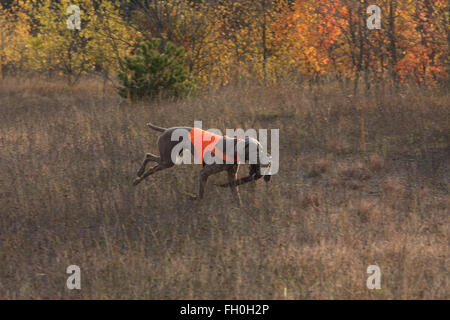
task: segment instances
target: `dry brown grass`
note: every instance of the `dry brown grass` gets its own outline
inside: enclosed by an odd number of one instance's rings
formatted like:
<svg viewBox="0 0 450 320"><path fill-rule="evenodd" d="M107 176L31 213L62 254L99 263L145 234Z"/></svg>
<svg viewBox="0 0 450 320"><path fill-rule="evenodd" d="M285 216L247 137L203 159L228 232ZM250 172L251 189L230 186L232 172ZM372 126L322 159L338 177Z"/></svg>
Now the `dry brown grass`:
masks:
<svg viewBox="0 0 450 320"><path fill-rule="evenodd" d="M397 94L354 96L339 91L331 85L319 91L284 85L275 88L239 87L205 90L201 95L183 100L130 105L93 80L75 88L32 80L3 80L0 89L0 299L26 298L103 299L116 298L149 299L261 299L428 299L449 298L449 194L449 94L443 92L416 88ZM183 193L197 190L197 166L182 166L158 173L134 189L131 183L145 152L156 152L156 134L145 127L147 120L162 126L192 125L194 120L202 120L205 128L280 128L280 173L268 184L262 183L240 187L245 206L236 208L229 192L211 186L203 202L191 203ZM65 268L71 264L80 265L82 272L82 290L69 291L65 287ZM376 263L382 271L382 289L370 291L366 286L366 268ZM360 116L365 120L365 152L360 152ZM224 176L211 178L210 183L221 180Z"/></svg>

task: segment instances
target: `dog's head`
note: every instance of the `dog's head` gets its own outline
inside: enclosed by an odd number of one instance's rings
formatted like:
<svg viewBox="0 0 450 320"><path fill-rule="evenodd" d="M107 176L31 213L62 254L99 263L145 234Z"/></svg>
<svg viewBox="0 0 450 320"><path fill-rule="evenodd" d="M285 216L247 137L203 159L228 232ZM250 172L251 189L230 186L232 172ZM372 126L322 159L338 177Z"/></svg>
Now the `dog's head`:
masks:
<svg viewBox="0 0 450 320"><path fill-rule="evenodd" d="M265 163L261 163L260 166L260 174L264 177L264 181L267 182L269 182L271 178L270 168L271 166L272 157L268 154L267 155L267 160Z"/></svg>
<svg viewBox="0 0 450 320"><path fill-rule="evenodd" d="M254 175L255 179L263 177L266 182L270 181L271 175L270 169L271 165L272 158L268 152L266 152L260 142L254 138L250 137L246 137L245 140L238 142L237 150L241 150L240 154L241 158L246 160L244 161L250 164L250 175Z"/></svg>
<svg viewBox="0 0 450 320"><path fill-rule="evenodd" d="M272 158L270 154L262 149L259 152L258 164L259 166L259 174L264 177L264 182L269 182L271 178L271 168Z"/></svg>

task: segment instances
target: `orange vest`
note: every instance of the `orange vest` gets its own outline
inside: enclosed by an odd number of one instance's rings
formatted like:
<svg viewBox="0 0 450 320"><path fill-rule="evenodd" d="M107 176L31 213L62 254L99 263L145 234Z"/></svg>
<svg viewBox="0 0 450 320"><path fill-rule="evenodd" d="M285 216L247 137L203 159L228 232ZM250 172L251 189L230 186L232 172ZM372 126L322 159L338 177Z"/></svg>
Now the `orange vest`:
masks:
<svg viewBox="0 0 450 320"><path fill-rule="evenodd" d="M195 152L196 162L203 164L203 157L205 153L210 152L215 155L220 157L224 160L224 164L227 160L234 163L234 158L229 157L220 150L216 148L216 145L227 136L223 136L213 133L197 128L193 128L190 132L189 137L193 146L194 146Z"/></svg>

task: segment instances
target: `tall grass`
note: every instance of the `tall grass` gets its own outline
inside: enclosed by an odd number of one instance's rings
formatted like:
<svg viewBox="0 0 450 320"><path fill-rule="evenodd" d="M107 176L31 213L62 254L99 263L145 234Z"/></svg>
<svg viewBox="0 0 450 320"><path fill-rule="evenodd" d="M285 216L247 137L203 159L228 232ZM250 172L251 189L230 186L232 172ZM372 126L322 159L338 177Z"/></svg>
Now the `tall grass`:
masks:
<svg viewBox="0 0 450 320"><path fill-rule="evenodd" d="M239 86L206 90L200 95L177 101L164 100L132 105L120 99L112 90L89 80L73 88L58 82L41 82L33 80L2 80L0 87L0 299L53 299L236 299L449 299L449 140L449 93L433 89L405 88L398 92L381 94L376 92L354 95L330 84L319 89L301 88L288 84L275 87ZM205 128L280 128L280 172L267 185L263 182L242 186L240 190L244 205L237 209L229 191L217 188L212 183L226 180L225 176L211 177L204 201L192 203L183 193L197 191L199 166L181 166L157 173L137 187L131 185L145 152L158 153L156 146L157 133L146 128L147 121L163 126L192 126L195 120L202 120ZM66 287L66 268L73 263L81 267L82 289L70 291ZM374 263L381 268L382 290L368 290L366 268ZM361 119L365 120L361 142Z"/></svg>

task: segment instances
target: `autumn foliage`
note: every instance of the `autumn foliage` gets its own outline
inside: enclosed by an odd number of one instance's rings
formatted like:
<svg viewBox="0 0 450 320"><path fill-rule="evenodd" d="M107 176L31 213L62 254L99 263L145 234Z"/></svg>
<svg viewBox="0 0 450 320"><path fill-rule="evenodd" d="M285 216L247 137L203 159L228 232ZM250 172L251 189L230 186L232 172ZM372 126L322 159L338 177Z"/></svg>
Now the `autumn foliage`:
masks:
<svg viewBox="0 0 450 320"><path fill-rule="evenodd" d="M109 79L123 67L121 62L124 56L132 54L142 40L162 39L163 45L169 41L186 49L186 65L190 74L198 78L200 84L228 84L231 80L244 79L271 84L283 79L316 81L332 76L340 81L351 81L357 86L362 80L367 87L374 83L395 84L406 81L427 85L448 83L450 32L449 0L381 0L375 1L333 0L268 0L248 1L240 0L184 1L179 0L161 1L128 0L118 1L95 0L79 1L71 0L51 1L15 0L0 8L0 68L2 75L32 72L50 75L64 75L73 83L85 73L98 73ZM81 7L81 30L68 30L66 24L69 15L66 11L71 4ZM375 3L381 10L381 28L369 30L366 24L369 15L366 8Z"/></svg>

